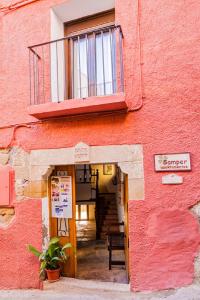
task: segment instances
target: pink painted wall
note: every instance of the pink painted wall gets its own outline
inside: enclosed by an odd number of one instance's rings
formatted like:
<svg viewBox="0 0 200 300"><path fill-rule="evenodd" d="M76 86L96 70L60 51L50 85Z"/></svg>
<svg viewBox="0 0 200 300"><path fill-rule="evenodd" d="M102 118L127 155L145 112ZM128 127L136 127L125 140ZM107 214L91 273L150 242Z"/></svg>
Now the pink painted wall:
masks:
<svg viewBox="0 0 200 300"><path fill-rule="evenodd" d="M199 185L200 171L200 143L198 138L200 130L199 110L200 54L199 32L200 22L200 4L198 0L180 1L166 0L141 0L139 7L137 1L128 0L124 1L116 0L116 15L117 23L122 25L124 37L125 91L130 110L139 107L143 100L143 106L139 110L126 113L115 113L108 115L101 115L64 118L39 122L27 114L27 105L29 98L29 74L27 46L50 40L50 7L64 1L58 0L39 1L0 18L0 43L1 49L0 56L1 76L0 86L1 94L0 108L1 112L0 129L0 147L6 147L13 143L21 146L28 150L33 149L58 148L72 146L81 140L91 145L130 144L140 143L144 145L145 201L130 201L129 206L130 228L130 243L131 285L134 290L154 290L178 287L192 283L194 276L194 259L199 249L199 224L197 218L190 212L190 208L198 202L200 197ZM184 176L184 184L175 186L165 186L161 184L161 174L155 173L153 159L154 153L191 152L192 164L192 171L180 174ZM19 127L14 132L13 128L5 128L6 126L33 121L29 128Z"/></svg>
<svg viewBox="0 0 200 300"><path fill-rule="evenodd" d="M41 249L42 239L42 228L41 205L41 200L30 200L25 200L19 203L14 203L15 211L15 217L6 229L0 228L0 289L32 288L40 288L41 285L39 279L39 266L37 258L33 257L33 255L27 251L27 244L33 244L36 248Z"/></svg>

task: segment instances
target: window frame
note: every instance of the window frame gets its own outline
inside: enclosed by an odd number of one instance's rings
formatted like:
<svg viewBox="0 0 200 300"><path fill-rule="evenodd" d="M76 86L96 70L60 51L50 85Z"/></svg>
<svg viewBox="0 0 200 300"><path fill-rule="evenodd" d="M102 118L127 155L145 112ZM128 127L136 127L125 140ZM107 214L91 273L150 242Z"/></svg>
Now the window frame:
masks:
<svg viewBox="0 0 200 300"><path fill-rule="evenodd" d="M111 9L111 10L106 11L96 14L79 19L64 23L64 32L66 40L65 53L66 60L65 64L66 72L66 93L65 98L69 100L70 99L74 99L78 97L74 97L73 84L73 66L72 62L73 58L72 55L73 49L72 38L74 38L81 35L87 34L91 32L100 30L106 28L106 27L115 26L115 9ZM81 24L80 27L85 25L83 24L88 21L94 21L99 22L101 23L94 26L87 26L86 28L78 30L73 30L69 33L66 32L68 31L70 26L75 26L73 25ZM109 16L113 21L100 22L100 20L104 18L105 16ZM93 97L98 96L96 93ZM86 98L90 97L90 95L89 94ZM107 96L106 94L103 96Z"/></svg>

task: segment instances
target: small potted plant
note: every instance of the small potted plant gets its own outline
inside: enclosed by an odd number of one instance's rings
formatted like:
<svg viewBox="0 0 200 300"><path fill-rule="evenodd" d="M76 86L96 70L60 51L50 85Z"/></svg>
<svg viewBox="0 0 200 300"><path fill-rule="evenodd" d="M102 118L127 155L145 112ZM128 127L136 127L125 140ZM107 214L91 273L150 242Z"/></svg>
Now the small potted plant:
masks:
<svg viewBox="0 0 200 300"><path fill-rule="evenodd" d="M65 262L66 262L69 257L66 253L66 249L72 247L71 243L67 243L63 246L61 246L59 242L59 238L55 237L50 240L50 241L48 245L48 248L42 252L39 251L31 245L28 245L28 250L35 255L39 259L40 263L40 276L42 279L46 278L46 274L47 275L47 279L51 282L59 280L60 276L60 271L61 265Z"/></svg>

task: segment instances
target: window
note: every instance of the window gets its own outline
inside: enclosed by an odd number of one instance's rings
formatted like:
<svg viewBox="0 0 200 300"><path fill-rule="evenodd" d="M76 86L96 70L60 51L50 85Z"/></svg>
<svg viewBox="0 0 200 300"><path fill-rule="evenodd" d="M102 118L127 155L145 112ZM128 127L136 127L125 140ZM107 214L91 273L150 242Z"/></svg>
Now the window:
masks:
<svg viewBox="0 0 200 300"><path fill-rule="evenodd" d="M117 75L116 70L116 30L114 24L114 10L85 19L74 22L70 24L66 24L65 35L70 36L69 56L71 65L69 77L72 80L69 80L71 86L69 89L70 98L84 98L92 96L97 96L108 95L116 93L116 79Z"/></svg>
<svg viewBox="0 0 200 300"><path fill-rule="evenodd" d="M123 92L123 70L122 47L122 32L120 26L115 26L115 20L114 9L107 12L78 20L65 24L65 37L29 47L30 83L30 105L44 104L48 102L61 102L68 99L83 99L95 96L106 96L114 94L119 94ZM121 109L126 106L123 101L115 104L117 109Z"/></svg>
<svg viewBox="0 0 200 300"><path fill-rule="evenodd" d="M74 98L85 98L89 96L96 96L107 95L112 94L116 92L116 81L115 58L115 36L112 29L107 30L103 30L97 33L85 34L84 36L75 38L73 41L73 92Z"/></svg>
<svg viewBox="0 0 200 300"><path fill-rule="evenodd" d="M82 221L95 220L95 204L77 204L76 207L76 220L78 221Z"/></svg>

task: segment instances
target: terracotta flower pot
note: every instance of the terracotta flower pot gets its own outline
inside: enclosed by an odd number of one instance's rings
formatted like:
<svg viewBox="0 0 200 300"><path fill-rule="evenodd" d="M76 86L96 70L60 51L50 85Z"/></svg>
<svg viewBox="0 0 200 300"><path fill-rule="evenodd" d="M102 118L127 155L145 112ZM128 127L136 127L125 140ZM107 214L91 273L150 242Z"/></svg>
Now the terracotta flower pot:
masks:
<svg viewBox="0 0 200 300"><path fill-rule="evenodd" d="M50 282L54 282L59 280L60 276L60 268L55 270L50 270L46 269L47 277L48 281Z"/></svg>

